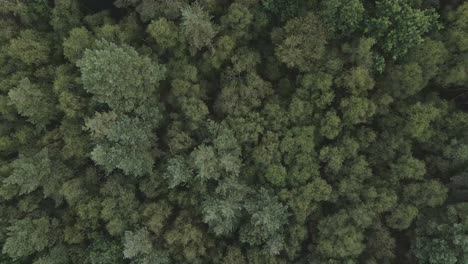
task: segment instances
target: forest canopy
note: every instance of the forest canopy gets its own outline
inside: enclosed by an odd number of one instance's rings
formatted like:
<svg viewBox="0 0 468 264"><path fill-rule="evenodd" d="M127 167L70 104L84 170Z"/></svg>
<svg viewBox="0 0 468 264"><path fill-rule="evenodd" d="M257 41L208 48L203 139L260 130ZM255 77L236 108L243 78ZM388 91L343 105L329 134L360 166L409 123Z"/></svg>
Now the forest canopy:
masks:
<svg viewBox="0 0 468 264"><path fill-rule="evenodd" d="M468 2L461 0L23 0L0 0L0 264L287 264L468 264Z"/></svg>

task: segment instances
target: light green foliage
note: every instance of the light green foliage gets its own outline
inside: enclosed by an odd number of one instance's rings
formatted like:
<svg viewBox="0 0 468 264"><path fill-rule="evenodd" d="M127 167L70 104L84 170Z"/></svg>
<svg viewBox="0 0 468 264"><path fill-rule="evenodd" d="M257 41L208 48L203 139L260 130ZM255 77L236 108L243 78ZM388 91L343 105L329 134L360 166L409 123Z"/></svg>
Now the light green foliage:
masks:
<svg viewBox="0 0 468 264"><path fill-rule="evenodd" d="M192 180L193 176L193 172L186 162L186 161L183 157L177 156L179 157L175 157L168 161L167 170L164 176L169 182L169 188L173 188L179 185L182 185Z"/></svg>
<svg viewBox="0 0 468 264"><path fill-rule="evenodd" d="M165 49L173 47L177 44L178 40L178 30L175 24L171 22L164 18L157 19L159 20L154 20L148 25L147 32L155 41L161 48Z"/></svg>
<svg viewBox="0 0 468 264"><path fill-rule="evenodd" d="M431 127L431 123L439 117L442 111L433 105L429 103L425 104L419 102L409 107L407 115L407 123L405 127L405 131L412 137L416 139L421 141L426 140L431 137L432 133Z"/></svg>
<svg viewBox="0 0 468 264"><path fill-rule="evenodd" d="M333 101L335 97L335 94L332 88L333 82L333 78L331 75L323 73L319 73L317 74L308 74L303 77L300 90L299 88L293 98L290 107L292 112L291 114L294 118L307 123L313 115L315 107L322 110L328 107ZM314 104L308 104L307 101L312 101Z"/></svg>
<svg viewBox="0 0 468 264"><path fill-rule="evenodd" d="M249 191L247 187L229 179L220 183L216 190L217 195L209 197L203 202L202 207L203 221L209 225L211 230L218 236L226 235L230 235L238 228L242 215L242 211L244 208L244 200L247 193Z"/></svg>
<svg viewBox="0 0 468 264"><path fill-rule="evenodd" d="M63 44L63 48L64 56L69 60L75 64L84 55L85 49L93 47L94 42L93 37L89 31L85 28L81 27L79 28L75 28L70 31L68 37L64 40Z"/></svg>
<svg viewBox="0 0 468 264"><path fill-rule="evenodd" d="M4 180L4 184L9 185L15 185L19 187L19 194L21 195L31 193L41 186L44 196L45 197L51 197L56 199L58 203L61 199L61 195L60 191L62 183L69 178L71 174L70 170L55 157L51 156L48 149L44 148L43 150L31 156L22 155L11 164L13 170L10 176Z"/></svg>
<svg viewBox="0 0 468 264"><path fill-rule="evenodd" d="M330 217L325 218L321 220L318 227L319 231L319 238L318 251L324 256L328 258L350 258L354 256L358 256L364 249L364 235L360 229L348 223L349 219L347 215L341 212Z"/></svg>
<svg viewBox="0 0 468 264"><path fill-rule="evenodd" d="M468 15L468 5L466 2L460 5L457 9L450 10L447 15L447 29L444 33L445 44L451 49L449 57L450 57L450 61L443 66L445 72L439 76L441 84L447 87L459 86L467 83L468 79L467 68L468 70L468 60L466 55L467 51L468 35L467 19Z"/></svg>
<svg viewBox="0 0 468 264"><path fill-rule="evenodd" d="M185 7L181 10L182 14L182 31L187 41L190 46L191 53L193 54L205 47L211 47L213 39L217 33L217 30L211 21L211 17L198 3Z"/></svg>
<svg viewBox="0 0 468 264"><path fill-rule="evenodd" d="M366 95L367 91L374 88L375 83L371 76L369 71L365 68L361 67L357 67L352 69L343 77L342 84L346 90L348 92L354 95Z"/></svg>
<svg viewBox="0 0 468 264"><path fill-rule="evenodd" d="M171 215L172 211L172 207L166 202L163 201L161 202L149 204L144 208L143 213L143 217L145 220L145 226L156 235L158 236L162 235L162 230L167 223L168 219Z"/></svg>
<svg viewBox="0 0 468 264"><path fill-rule="evenodd" d="M260 56L261 55L256 52L243 48L242 48L238 50L232 55L231 61L233 66L233 71L235 75L245 72L253 71L260 62Z"/></svg>
<svg viewBox="0 0 468 264"><path fill-rule="evenodd" d="M320 131L321 135L329 139L333 139L337 137L342 129L341 120L338 116L335 111L330 111L325 114L325 115L321 122L320 129Z"/></svg>
<svg viewBox="0 0 468 264"><path fill-rule="evenodd" d="M314 211L319 208L318 206L320 202L329 200L331 197L332 188L325 180L321 179L314 179L309 183L304 186L302 186L291 192L287 193L287 196L281 198L286 198L288 201L288 205L293 212L297 222L302 224L305 223L309 215Z"/></svg>
<svg viewBox="0 0 468 264"><path fill-rule="evenodd" d="M463 3L455 10L450 12L448 18L451 24L448 31L450 38L449 42L453 42L460 51L467 51L468 36L467 32L468 28L467 24L468 20L467 18L468 10L468 3Z"/></svg>
<svg viewBox="0 0 468 264"><path fill-rule="evenodd" d="M249 72L245 78L229 80L223 87L219 96L217 99L216 105L221 113L229 113L235 115L245 115L250 111L261 106L263 99L272 93L271 84L262 79L257 75Z"/></svg>
<svg viewBox="0 0 468 264"><path fill-rule="evenodd" d="M113 112L101 114L97 113L95 118L89 120L86 124L86 129L89 130L98 143L91 153L91 158L99 165L104 167L106 171L111 172L117 168L122 170L129 175L140 176L152 172L153 160L151 154L151 147L146 143L152 138L151 129L141 118L132 118L125 115L119 118Z"/></svg>
<svg viewBox="0 0 468 264"><path fill-rule="evenodd" d="M217 180L218 179L228 177L236 177L240 174L241 161L240 157L241 151L233 132L229 129L214 123L209 123L209 131L215 136L211 145L201 145L191 153L192 161L197 173L196 176L202 181L213 179Z"/></svg>
<svg viewBox="0 0 468 264"><path fill-rule="evenodd" d="M445 201L447 197L447 188L443 186L440 182L433 180L428 182L411 184L404 188L404 197L407 202L416 205L414 206L422 207L426 206L431 207L436 207L442 205Z"/></svg>
<svg viewBox="0 0 468 264"><path fill-rule="evenodd" d="M5 242L2 252L14 259L29 256L37 252L42 251L49 246L51 228L49 219L45 218L31 219L33 218L24 218L26 219L19 220L8 228L8 237Z"/></svg>
<svg viewBox="0 0 468 264"><path fill-rule="evenodd" d="M290 185L299 185L304 184L308 180L319 175L319 166L315 149L315 128L311 126L305 127L296 127L288 131L288 132L283 139L280 146L280 150L283 155L283 161L289 168L287 180Z"/></svg>
<svg viewBox="0 0 468 264"><path fill-rule="evenodd" d="M327 37L323 26L317 16L313 13L308 13L307 15L289 20L281 32L278 32L278 36L272 36L278 41L278 45L276 48L276 54L281 61L291 68L297 68L302 71L308 71L314 68L314 64L321 60L325 52L326 39Z"/></svg>
<svg viewBox="0 0 468 264"><path fill-rule="evenodd" d="M422 180L426 174L426 170L425 163L411 156L402 156L393 164L390 165L391 169L391 175L397 179L405 179Z"/></svg>
<svg viewBox="0 0 468 264"><path fill-rule="evenodd" d="M192 129L196 129L199 128L200 124L205 121L208 114L209 114L209 110L205 103L201 100L196 98L181 98L180 103L181 111L185 118L188 123L187 125Z"/></svg>
<svg viewBox="0 0 468 264"><path fill-rule="evenodd" d="M50 44L45 37L39 33L32 30L25 30L20 32L20 35L16 38L11 40L8 49L8 54L13 58L27 65L31 66L35 66L46 63L48 61L50 53Z"/></svg>
<svg viewBox="0 0 468 264"><path fill-rule="evenodd" d="M423 41L423 35L436 27L439 15L433 9L421 10L413 7L405 1L401 0L381 0L376 2L376 11L374 18L369 19L366 31L368 31L369 35L377 40L380 47L394 59L400 58L407 53L409 49L419 44Z"/></svg>
<svg viewBox="0 0 468 264"><path fill-rule="evenodd" d="M261 189L254 200L245 205L245 207L249 215L249 224L245 226L241 229L240 240L245 243L247 243L252 246L263 246L266 251L273 255L278 254L283 247L283 230L288 218L287 207L278 202L276 197L270 195L265 189Z"/></svg>
<svg viewBox="0 0 468 264"><path fill-rule="evenodd" d="M212 179L216 179L220 177L219 172L219 165L216 159L217 159L216 154L213 147L205 146L200 146L191 154L193 158L195 167L197 168L197 175L200 179L205 180Z"/></svg>
<svg viewBox="0 0 468 264"><path fill-rule="evenodd" d="M268 182L275 186L282 186L285 184L286 180L287 172L285 168L283 166L279 165L271 165L267 170L265 176Z"/></svg>
<svg viewBox="0 0 468 264"><path fill-rule="evenodd" d="M374 115L376 107L373 102L363 97L353 96L346 98L342 99L340 103L340 108L343 115L343 120L345 124L349 124L354 125L360 123L365 123L368 119Z"/></svg>
<svg viewBox="0 0 468 264"><path fill-rule="evenodd" d="M234 41L231 37L227 36L222 36L218 38L214 44L214 51L212 52L212 56L210 59L210 61L214 68L215 68L219 69L224 62L228 59L231 54L233 50L235 45Z"/></svg>
<svg viewBox="0 0 468 264"><path fill-rule="evenodd" d="M136 198L134 189L130 186L121 184L120 182L123 177L118 178L119 175L114 175L115 177L110 180L102 187L100 191L103 196L102 200L100 203L101 209L100 214L100 218L106 222L105 226L109 234L113 236L118 236L123 234L125 230L127 230L138 221L139 215L136 211L138 207L138 202Z"/></svg>
<svg viewBox="0 0 468 264"><path fill-rule="evenodd" d="M279 144L280 144L278 135L270 131L268 131L262 138L259 143L256 147L253 152L253 158L256 163L265 166L269 165L275 161L279 162L281 158L279 151Z"/></svg>
<svg viewBox="0 0 468 264"><path fill-rule="evenodd" d="M55 103L55 99L51 92L37 84L32 83L27 77L19 82L17 87L9 91L8 96L11 102L16 108L19 114L28 118L28 121L40 127L43 127L48 124L51 120L55 118L56 112Z"/></svg>
<svg viewBox="0 0 468 264"><path fill-rule="evenodd" d="M354 43L352 47L345 44L343 47L344 52L349 53L350 59L355 64L360 67L366 68L370 68L374 65L375 55L372 50L373 46L376 44L376 40L372 38L363 38L365 37L359 39Z"/></svg>
<svg viewBox="0 0 468 264"><path fill-rule="evenodd" d="M96 49L85 51L84 57L77 63L81 70L84 88L89 92L93 94L98 101L107 104L116 111L128 112L133 110L151 95L154 95L157 90L159 82L164 78L165 72L165 68L154 62L147 57L142 57L132 48L126 45L121 46L105 41L99 41L96 45Z"/></svg>
<svg viewBox="0 0 468 264"><path fill-rule="evenodd" d="M229 7L227 14L221 18L221 26L226 28L229 32L229 36L230 35L236 39L245 38L249 39L249 28L252 23L254 18L252 13L247 7L237 3L232 3Z"/></svg>
<svg viewBox="0 0 468 264"><path fill-rule="evenodd" d="M152 252L153 248L149 235L149 232L145 229L141 229L134 232L130 231L126 231L124 235L124 249L123 254L125 258L131 259L142 256L148 255Z"/></svg>
<svg viewBox="0 0 468 264"><path fill-rule="evenodd" d="M262 124L265 120L259 113L252 113L254 112L248 114L244 117L241 116L237 117L231 117L226 119L226 122L233 131L235 136L239 143L244 145L250 143L256 144L258 142L260 135L264 132L264 128Z"/></svg>

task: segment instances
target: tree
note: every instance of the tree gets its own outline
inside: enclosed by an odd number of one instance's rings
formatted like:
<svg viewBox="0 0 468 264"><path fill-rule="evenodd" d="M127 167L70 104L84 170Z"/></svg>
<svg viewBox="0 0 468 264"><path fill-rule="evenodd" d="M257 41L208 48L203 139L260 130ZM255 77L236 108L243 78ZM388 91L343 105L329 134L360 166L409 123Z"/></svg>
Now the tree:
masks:
<svg viewBox="0 0 468 264"><path fill-rule="evenodd" d="M437 107L431 103L423 103L419 102L409 107L408 111L404 114L409 121L406 124L404 131L408 133L411 137L417 140L422 141L429 139L432 135L433 131L431 128L431 123L438 119L442 113L441 109Z"/></svg>
<svg viewBox="0 0 468 264"><path fill-rule="evenodd" d="M32 83L28 78L21 80L16 88L9 91L8 96L11 102L16 108L21 115L27 117L30 122L40 127L43 127L49 123L54 119L57 113L55 106L55 99L51 92L37 84Z"/></svg>
<svg viewBox="0 0 468 264"><path fill-rule="evenodd" d="M365 247L363 242L364 238L362 231L357 227L349 223L349 217L343 212L341 212L332 216L324 218L320 221L318 228L319 232L318 245L318 252L326 258L336 258L341 259L352 258L361 254Z"/></svg>
<svg viewBox="0 0 468 264"><path fill-rule="evenodd" d="M228 35L239 41L246 39L251 39L252 32L250 30L254 19L253 15L247 6L238 3L234 3L229 6L228 13L221 18L221 25Z"/></svg>
<svg viewBox="0 0 468 264"><path fill-rule="evenodd" d="M248 73L245 78L228 80L222 90L216 102L216 106L222 114L245 115L251 110L259 107L262 105L262 101L272 93L271 84L263 80L257 75L253 73Z"/></svg>
<svg viewBox="0 0 468 264"><path fill-rule="evenodd" d="M173 251L173 255L177 259L184 259L193 263L196 262L200 262L200 259L207 254L206 242L206 238L204 234L200 228L188 218L189 216L186 211L180 213L175 220L171 229L166 232L164 236L165 242L170 246Z"/></svg>
<svg viewBox="0 0 468 264"><path fill-rule="evenodd" d="M65 57L69 60L74 63L78 62L83 56L85 52L85 50L93 47L94 41L92 34L87 29L83 27L75 28L70 30L68 37L64 40L63 45L63 52Z"/></svg>
<svg viewBox="0 0 468 264"><path fill-rule="evenodd" d="M192 163L196 171L196 175L200 181L215 180L225 179L226 178L231 177L235 178L239 176L242 161L240 158L241 150L232 131L222 125L217 124L213 122L214 123L209 123L209 130L213 136L212 145L208 145L204 144L197 147L191 154Z"/></svg>
<svg viewBox="0 0 468 264"><path fill-rule="evenodd" d="M418 227L416 228L417 236L412 245L412 251L421 263L432 263L436 264L443 263L450 263L454 264L466 262L468 251L466 233L467 232L466 215L467 206L465 202L459 204L451 205L443 209L440 213L436 214L432 211L427 212L433 214L433 216L426 215L418 221Z"/></svg>
<svg viewBox="0 0 468 264"><path fill-rule="evenodd" d="M164 201L157 202L159 203L154 203L146 204L143 210L144 225L148 228L149 231L153 232L154 235L158 236L162 236L163 232L163 228L168 224L166 223L170 220L169 218L172 214L173 208L168 202Z"/></svg>
<svg viewBox="0 0 468 264"><path fill-rule="evenodd" d="M116 241L110 241L103 237L97 237L89 247L89 252L88 261L92 264L106 264L119 263L117 264L123 263L123 253L122 255L123 248L121 244Z"/></svg>
<svg viewBox="0 0 468 264"><path fill-rule="evenodd" d="M149 255L153 249L152 243L149 236L149 232L145 229L141 229L134 232L130 231L126 231L124 235L124 249L123 253L125 258L132 259L141 256Z"/></svg>
<svg viewBox="0 0 468 264"><path fill-rule="evenodd" d="M22 195L30 193L41 187L44 197L50 197L55 199L57 203L60 203L62 199L61 188L64 182L71 177L71 171L63 164L55 156L51 154L47 148L45 148L35 154L30 156L20 155L20 157L11 163L12 171L8 178L4 179L4 184L9 185L15 185L19 187L19 194Z"/></svg>
<svg viewBox="0 0 468 264"><path fill-rule="evenodd" d="M296 127L289 130L284 137L280 146L280 150L283 156L283 163L288 166L288 184L292 186L299 186L307 182L308 180L319 176L319 166L316 153L315 152L315 128L311 126L305 127Z"/></svg>
<svg viewBox="0 0 468 264"><path fill-rule="evenodd" d="M52 11L52 15L51 24L54 30L58 34L63 37L73 28L80 26L80 21L82 17L82 13L80 9L80 5L78 1L74 0L67 0L63 1L56 1L54 8Z"/></svg>
<svg viewBox="0 0 468 264"><path fill-rule="evenodd" d="M142 20L146 22L154 18L161 17L165 17L169 19L175 19L179 17L181 8L188 4L188 0L176 0L172 1L164 0L140 0L142 1L134 0L117 0L115 4L119 7L123 7L134 6L136 11L138 12Z"/></svg>
<svg viewBox="0 0 468 264"><path fill-rule="evenodd" d="M447 31L444 32L444 36L443 38L447 40L445 43L451 51L449 57L451 58L443 66L443 71L438 78L444 87L453 87L460 86L467 83L468 75L465 73L468 66L468 61L466 58L466 50L468 39L466 18L468 13L468 3L463 3L455 10L449 11L447 18Z"/></svg>
<svg viewBox="0 0 468 264"><path fill-rule="evenodd" d="M278 202L276 197L270 195L265 189L261 189L254 200L246 204L245 207L249 215L249 221L248 225L242 227L240 235L240 242L247 243L251 246L263 246L264 249L271 254L276 255L282 250L284 245L283 230L288 218L287 207Z"/></svg>
<svg viewBox="0 0 468 264"><path fill-rule="evenodd" d="M341 99L340 108L343 115L343 120L344 124L348 124L353 125L360 123L364 123L368 121L370 117L374 115L376 109L376 105L371 101L363 97L353 96Z"/></svg>
<svg viewBox="0 0 468 264"><path fill-rule="evenodd" d="M306 1L300 0L294 0L290 1L282 0L262 0L261 2L264 8L266 9L275 15L280 17L282 21L283 20L284 20L295 17L301 14L306 6ZM311 1L314 2L316 1Z"/></svg>
<svg viewBox="0 0 468 264"><path fill-rule="evenodd" d="M132 185L124 183L121 175L114 175L114 177L108 180L102 187L100 191L103 197L99 200L101 208L100 213L100 218L106 222L106 228L109 234L113 236L119 236L121 235L139 220L138 207L139 203L135 195L135 191Z"/></svg>
<svg viewBox="0 0 468 264"><path fill-rule="evenodd" d="M172 188L176 187L176 186L185 184L190 181L193 180L193 171L189 166L187 163L186 159L184 157L178 156L179 157L175 157L168 161L167 170L164 176L169 182L169 187Z"/></svg>
<svg viewBox="0 0 468 264"><path fill-rule="evenodd" d="M425 87L422 70L420 66L415 63L410 63L412 64L398 65L387 68L389 73L386 77L384 87L388 89L388 93L395 98L405 98L416 95L419 91Z"/></svg>
<svg viewBox="0 0 468 264"><path fill-rule="evenodd" d="M268 182L275 186L284 186L286 182L287 171L286 170L282 165L271 165L267 170L265 174L265 178L266 178Z"/></svg>
<svg viewBox="0 0 468 264"><path fill-rule="evenodd" d="M361 28L364 17L365 9L363 4L361 0L346 1L336 0L332 0L330 1L322 1L323 8L322 9L321 15L332 31L337 33L337 34L346 36L351 34L355 31Z"/></svg>
<svg viewBox="0 0 468 264"><path fill-rule="evenodd" d="M81 71L83 84L85 90L93 94L98 101L109 105L113 110L121 112L128 112L133 110L148 98L148 95L156 93L159 82L164 79L165 71L165 67L153 62L149 57L140 56L134 49L127 45L119 46L118 45L102 40L96 43L96 49L90 50L86 50L84 56L77 64Z"/></svg>
<svg viewBox="0 0 468 264"><path fill-rule="evenodd" d="M368 20L366 30L370 36L376 39L380 48L386 53L390 55L395 60L400 58L407 53L409 49L414 47L423 41L423 35L429 32L437 27L438 14L432 9L422 10L412 7L409 3L400 0L396 1L384 0L376 1L376 10L375 17Z"/></svg>
<svg viewBox="0 0 468 264"><path fill-rule="evenodd" d="M306 223L307 219L313 212L319 208L320 202L329 200L331 197L332 188L324 179L317 178L303 186L292 190L288 192L286 197L282 197L283 199L286 198L288 201L287 205L293 213L295 219L297 223L302 224ZM285 193L281 194L285 196Z"/></svg>
<svg viewBox="0 0 468 264"><path fill-rule="evenodd" d="M0 0L0 227L0 264L141 264L196 263L311 264L468 263L466 234L468 186L468 115L466 106L468 77L468 5L461 0L370 0L137 0Z"/></svg>
<svg viewBox="0 0 468 264"><path fill-rule="evenodd" d="M98 143L91 153L91 158L99 165L104 167L109 173L116 169L121 169L124 173L138 177L151 172L154 163L151 152L151 145L146 144L155 138L152 134L152 127L140 118L132 118L125 115L119 117L113 112L103 114L97 113L95 118L87 120L85 129L89 130Z"/></svg>
<svg viewBox="0 0 468 264"><path fill-rule="evenodd" d="M418 209L415 207L411 205L400 205L392 211L390 215L387 218L387 223L389 227L399 230L403 230L409 228L409 227L418 214Z"/></svg>
<svg viewBox="0 0 468 264"><path fill-rule="evenodd" d="M48 38L37 32L29 29L21 31L18 37L11 40L8 48L8 52L11 57L26 65L31 66L37 66L48 62L51 50L50 49L50 43L48 42Z"/></svg>
<svg viewBox="0 0 468 264"><path fill-rule="evenodd" d="M222 236L229 237L238 229L244 214L245 201L248 195L252 193L249 187L239 182L236 179L230 178L225 180L220 181L214 192L216 194L205 195L206 197L202 204L202 209L203 221L207 223L216 236Z"/></svg>
<svg viewBox="0 0 468 264"><path fill-rule="evenodd" d="M279 60L291 68L296 68L302 71L308 71L312 69L314 64L321 60L325 52L325 46L327 42L327 38L324 27L318 18L314 13L309 13L304 16L292 19L288 21L283 29L272 36L274 41L278 43L276 47L275 53Z"/></svg>
<svg viewBox="0 0 468 264"><path fill-rule="evenodd" d="M329 139L333 139L337 137L341 131L342 127L341 122L341 120L335 111L330 111L325 114L325 115L324 119L322 119L320 127L320 133L325 137Z"/></svg>
<svg viewBox="0 0 468 264"><path fill-rule="evenodd" d="M45 256L41 257L32 264L65 264L70 262L70 260L69 255L66 248L62 245L58 245L50 249L50 253L49 253Z"/></svg>
<svg viewBox="0 0 468 264"><path fill-rule="evenodd" d="M404 198L407 202L412 204L418 207L428 206L429 207L436 207L442 205L445 201L447 197L447 189L440 182L433 180L427 182L421 183L416 183L405 186L404 191Z"/></svg>
<svg viewBox="0 0 468 264"><path fill-rule="evenodd" d="M374 88L375 83L370 74L369 70L363 67L357 67L352 69L344 76L342 81L342 85L348 93L355 95L366 95L368 91Z"/></svg>
<svg viewBox="0 0 468 264"><path fill-rule="evenodd" d="M200 5L196 3L185 7L181 10L182 14L182 24L181 22L182 32L190 46L190 50L192 54L194 54L201 49L205 47L211 47L213 39L217 33L217 30L211 21L211 17Z"/></svg>
<svg viewBox="0 0 468 264"><path fill-rule="evenodd" d="M37 252L41 252L48 247L51 240L51 229L52 227L49 219L44 217L35 219L30 218L26 218L18 221L7 229L8 231L8 237L5 242L2 252L14 259L29 256Z"/></svg>
<svg viewBox="0 0 468 264"><path fill-rule="evenodd" d="M147 31L148 33L162 49L168 49L173 47L177 45L179 40L179 32L177 26L172 22L164 18L161 18L157 20L153 20L148 26Z"/></svg>
<svg viewBox="0 0 468 264"><path fill-rule="evenodd" d="M402 156L393 164L391 164L391 172L392 176L396 179L405 179L422 180L426 174L426 170L425 163L411 156Z"/></svg>

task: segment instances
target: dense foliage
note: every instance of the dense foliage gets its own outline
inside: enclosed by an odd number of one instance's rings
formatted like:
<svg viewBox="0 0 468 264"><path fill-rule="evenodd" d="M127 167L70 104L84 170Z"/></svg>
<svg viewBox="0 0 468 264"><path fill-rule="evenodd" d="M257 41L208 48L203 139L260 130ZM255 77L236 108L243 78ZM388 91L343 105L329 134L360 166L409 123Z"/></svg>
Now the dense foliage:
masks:
<svg viewBox="0 0 468 264"><path fill-rule="evenodd" d="M468 264L468 258L468 57L468 2L425 0L104 0L0 0L0 264L169 264L173 263L336 264Z"/></svg>

